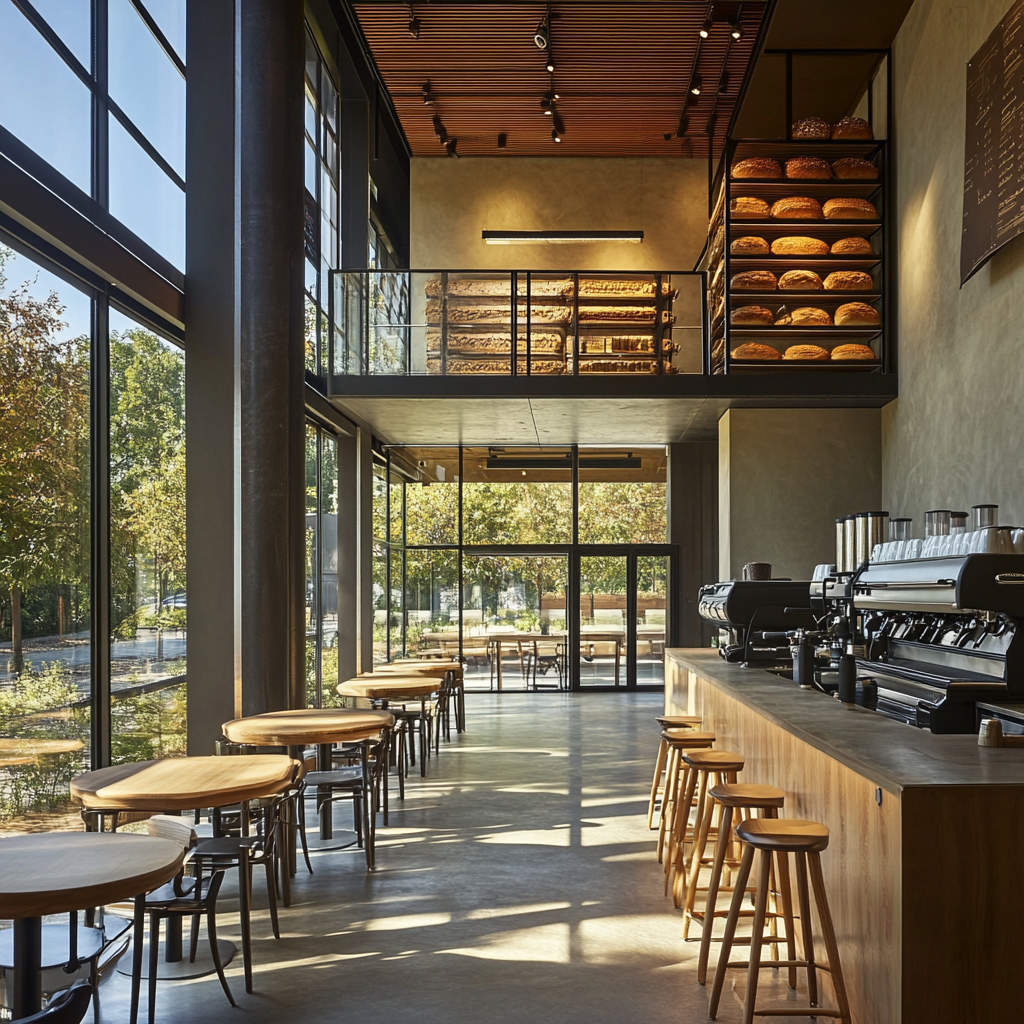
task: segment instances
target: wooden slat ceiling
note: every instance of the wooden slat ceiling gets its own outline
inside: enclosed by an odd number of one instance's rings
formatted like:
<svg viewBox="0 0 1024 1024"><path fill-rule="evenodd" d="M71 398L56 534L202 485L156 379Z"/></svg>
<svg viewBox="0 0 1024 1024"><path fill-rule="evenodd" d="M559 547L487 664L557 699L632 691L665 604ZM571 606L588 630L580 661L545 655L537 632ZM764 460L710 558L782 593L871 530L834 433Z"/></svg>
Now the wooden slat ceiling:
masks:
<svg viewBox="0 0 1024 1024"><path fill-rule="evenodd" d="M446 156L431 119L437 114L460 156L707 156L709 119L713 117L714 150L719 153L769 5L764 2L558 2L551 4L551 51L556 71L548 75L545 55L532 38L549 5L532 2L393 2L389 0L357 0L353 6L415 157ZM560 97L556 108L565 126L561 144L551 139L552 118L544 115L539 101L551 87ZM702 94L686 103L693 73L702 77ZM707 40L698 35L711 9L715 19ZM675 137L684 106L689 120L686 135ZM743 37L732 39L729 17L738 17ZM435 100L433 106L424 105L422 87L428 81ZM418 39L408 32L412 14L420 23ZM498 148L498 133L507 133L507 147Z"/></svg>

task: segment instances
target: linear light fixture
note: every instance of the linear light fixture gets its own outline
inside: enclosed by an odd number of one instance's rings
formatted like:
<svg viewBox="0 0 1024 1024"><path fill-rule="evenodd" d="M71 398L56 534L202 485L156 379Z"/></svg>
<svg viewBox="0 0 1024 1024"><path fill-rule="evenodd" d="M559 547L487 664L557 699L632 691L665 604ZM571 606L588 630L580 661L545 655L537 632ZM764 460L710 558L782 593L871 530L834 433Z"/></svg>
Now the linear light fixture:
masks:
<svg viewBox="0 0 1024 1024"><path fill-rule="evenodd" d="M509 455L491 455L486 461L486 468L495 470L510 469L522 470L531 469L545 470L560 469L571 469L572 460L571 455L535 456ZM642 469L642 459L631 452L624 455L579 455L579 467L589 469Z"/></svg>
<svg viewBox="0 0 1024 1024"><path fill-rule="evenodd" d="M644 237L644 231L493 231L483 230L482 235L483 241L488 244L580 243L585 242L622 242L638 244L642 242Z"/></svg>

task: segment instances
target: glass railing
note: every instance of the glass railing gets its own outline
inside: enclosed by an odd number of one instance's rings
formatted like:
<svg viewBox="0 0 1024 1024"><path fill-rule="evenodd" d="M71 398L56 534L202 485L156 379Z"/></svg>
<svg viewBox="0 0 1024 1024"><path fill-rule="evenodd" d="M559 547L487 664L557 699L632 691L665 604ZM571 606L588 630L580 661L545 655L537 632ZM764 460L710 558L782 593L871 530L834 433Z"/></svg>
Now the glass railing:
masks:
<svg viewBox="0 0 1024 1024"><path fill-rule="evenodd" d="M667 374L708 372L704 273L697 272L369 271L333 271L331 285L330 361L335 375L470 375L533 376L593 374Z"/></svg>

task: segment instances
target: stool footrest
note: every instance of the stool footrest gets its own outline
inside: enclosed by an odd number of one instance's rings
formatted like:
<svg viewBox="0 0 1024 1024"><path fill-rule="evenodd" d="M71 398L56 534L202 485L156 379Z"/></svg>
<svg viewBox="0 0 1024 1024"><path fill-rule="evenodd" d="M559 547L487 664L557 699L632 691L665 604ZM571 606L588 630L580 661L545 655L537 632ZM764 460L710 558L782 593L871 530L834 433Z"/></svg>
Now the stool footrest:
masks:
<svg viewBox="0 0 1024 1024"><path fill-rule="evenodd" d="M842 1015L837 1009L813 1007L798 1008L794 1007L780 1007L773 1009L754 1010L753 1016L758 1017L800 1016L809 1017L828 1017L841 1020Z"/></svg>
<svg viewBox="0 0 1024 1024"><path fill-rule="evenodd" d="M783 967L806 968L812 965L802 960L781 960L774 960L760 961L758 965L761 968L774 968ZM735 962L731 961L726 965L730 968L749 968L749 961L739 961ZM830 973L827 965L813 964L815 969ZM785 937L779 938L772 937L771 942L785 941ZM739 944L740 939L734 939L734 944ZM764 940L766 943L770 939L766 936Z"/></svg>

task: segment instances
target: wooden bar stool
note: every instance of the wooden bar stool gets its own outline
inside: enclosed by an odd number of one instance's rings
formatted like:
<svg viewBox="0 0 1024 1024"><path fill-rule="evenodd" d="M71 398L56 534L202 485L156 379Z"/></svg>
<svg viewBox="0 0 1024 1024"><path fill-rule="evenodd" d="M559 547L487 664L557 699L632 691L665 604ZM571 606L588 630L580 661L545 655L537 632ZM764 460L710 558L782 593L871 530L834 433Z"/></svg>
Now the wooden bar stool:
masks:
<svg viewBox="0 0 1024 1024"><path fill-rule="evenodd" d="M727 967L747 967L748 975L743 1018L744 1024L752 1024L753 1016L788 1016L803 1015L832 1018L850 1024L851 1018L833 924L828 906L819 854L828 846L829 830L820 823L806 820L758 818L743 821L736 829L737 836L746 844L734 890L709 1005L709 1018L716 1018ZM761 950L767 908L770 872L773 856L781 863L791 852L794 856L804 959L761 962ZM756 1009L758 976L761 967L782 967L806 968L810 1008L783 1007ZM749 964L730 963L729 959L747 883L756 851L760 851ZM828 961L822 964L815 962L808 884L809 873ZM817 970L824 970L831 975L838 1008L818 1007Z"/></svg>
<svg viewBox="0 0 1024 1024"><path fill-rule="evenodd" d="M728 852L732 842L734 817L740 820L754 817L753 811L758 811L760 817L776 819L784 803L784 791L773 786L750 784L726 784L714 786L707 792L712 801L722 808L719 834L703 912L694 911L696 873L691 872L684 914L700 921L702 929L697 981L703 986L706 982L707 967L715 917L727 917L727 912L716 909L719 893L732 893L732 886L722 886ZM784 860L778 864L778 889L782 912L773 906L766 912L770 918L769 934L764 940L773 944L774 957L778 958L778 943L787 942L789 961L795 960L792 909L788 863ZM785 938L777 937L776 923L780 915L785 921ZM789 985L796 988L796 967L789 967ZM741 910L741 916L749 916L753 910Z"/></svg>
<svg viewBox="0 0 1024 1024"><path fill-rule="evenodd" d="M689 769L682 760L682 753L686 750L706 750L712 747L716 737L714 733L702 732L686 728L663 729L662 737L667 743L669 749L663 796L661 804L657 848L658 861L662 862L671 828L675 828L677 796L685 789L687 776ZM689 816L690 805L688 804L683 812L684 822Z"/></svg>
<svg viewBox="0 0 1024 1024"><path fill-rule="evenodd" d="M691 750L680 754L688 770L685 790L679 805L688 808L693 804L696 793L696 807L690 845L686 843L685 821L677 818L668 844L669 854L665 861L666 895L671 890L675 907L683 907L686 873L692 862L696 864L695 870L699 872L703 850L694 858L700 835L703 831L705 847L710 831L710 816L713 809L707 795L713 774L717 784L736 783L737 772L742 771L745 761L743 755L735 751ZM684 940L688 932L688 920L684 919ZM709 820L704 823L706 810Z"/></svg>
<svg viewBox="0 0 1024 1024"><path fill-rule="evenodd" d="M669 745L663 734L660 739L658 752L652 784L648 813L648 830L654 829L653 818L658 796L663 793L662 778L668 761ZM699 728L702 720L700 716L692 715L664 715L656 717L656 721L663 730L667 728Z"/></svg>

